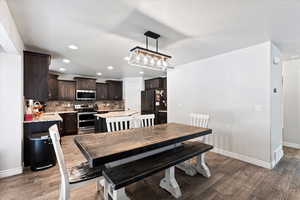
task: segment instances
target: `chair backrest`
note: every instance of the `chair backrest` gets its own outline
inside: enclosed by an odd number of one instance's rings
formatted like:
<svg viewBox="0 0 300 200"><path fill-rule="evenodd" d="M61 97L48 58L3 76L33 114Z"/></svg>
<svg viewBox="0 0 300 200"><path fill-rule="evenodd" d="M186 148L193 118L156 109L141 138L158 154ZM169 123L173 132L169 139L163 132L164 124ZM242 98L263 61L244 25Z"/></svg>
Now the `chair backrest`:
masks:
<svg viewBox="0 0 300 200"><path fill-rule="evenodd" d="M136 125L135 128L141 128L145 127L154 126L154 122L155 116L154 114L150 114L146 115L140 115L135 117L136 121Z"/></svg>
<svg viewBox="0 0 300 200"><path fill-rule="evenodd" d="M206 128L208 128L209 116L208 114L201 114L194 113L190 114L190 122L191 120L190 124L193 126L196 126Z"/></svg>
<svg viewBox="0 0 300 200"><path fill-rule="evenodd" d="M121 130L125 130L129 129L133 127L133 117L129 116L130 117L116 117L106 118L106 123L108 132L118 131Z"/></svg>
<svg viewBox="0 0 300 200"><path fill-rule="evenodd" d="M66 182L64 183L66 184L70 183L69 182L68 172L65 164L64 157L61 147L60 142L60 137L57 125L55 124L49 128L49 131L52 142L55 152L56 156L59 166L59 170L61 175L62 181Z"/></svg>

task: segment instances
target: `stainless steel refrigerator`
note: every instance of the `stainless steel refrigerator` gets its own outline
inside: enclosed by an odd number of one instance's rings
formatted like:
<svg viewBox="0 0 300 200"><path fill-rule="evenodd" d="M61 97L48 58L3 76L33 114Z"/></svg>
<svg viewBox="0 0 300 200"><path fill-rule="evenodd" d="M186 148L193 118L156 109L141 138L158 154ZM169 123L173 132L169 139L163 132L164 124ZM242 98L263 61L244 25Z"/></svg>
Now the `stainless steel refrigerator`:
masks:
<svg viewBox="0 0 300 200"><path fill-rule="evenodd" d="M148 90L142 91L141 96L141 110L142 114L155 114L155 124L166 123L167 119L167 90L159 89L155 89L151 90Z"/></svg>

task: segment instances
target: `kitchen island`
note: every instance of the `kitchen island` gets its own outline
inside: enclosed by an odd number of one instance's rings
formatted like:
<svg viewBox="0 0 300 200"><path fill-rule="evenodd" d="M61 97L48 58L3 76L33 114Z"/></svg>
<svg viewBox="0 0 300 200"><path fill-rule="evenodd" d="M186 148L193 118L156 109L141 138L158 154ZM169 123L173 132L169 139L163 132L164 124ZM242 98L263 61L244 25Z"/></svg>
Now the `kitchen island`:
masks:
<svg viewBox="0 0 300 200"><path fill-rule="evenodd" d="M106 118L117 117L121 117L132 116L138 114L138 112L133 110L129 110L125 111L115 112L111 112L100 114L94 114L95 118L95 131L96 133L103 132L107 132L106 119Z"/></svg>

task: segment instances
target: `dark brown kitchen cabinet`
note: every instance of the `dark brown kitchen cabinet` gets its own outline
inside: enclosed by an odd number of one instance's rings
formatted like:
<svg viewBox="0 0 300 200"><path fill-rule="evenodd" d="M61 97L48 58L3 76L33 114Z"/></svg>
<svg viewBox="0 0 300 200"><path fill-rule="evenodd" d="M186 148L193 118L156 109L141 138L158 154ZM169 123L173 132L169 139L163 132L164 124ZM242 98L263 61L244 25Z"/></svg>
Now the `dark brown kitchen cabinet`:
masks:
<svg viewBox="0 0 300 200"><path fill-rule="evenodd" d="M111 100L122 100L123 98L123 85L122 81L114 81L108 80L110 81L106 81L108 88L108 99Z"/></svg>
<svg viewBox="0 0 300 200"><path fill-rule="evenodd" d="M47 101L48 99L48 77L49 67L51 59L50 55L32 52L26 51L24 51L24 95L26 99L32 99L40 101Z"/></svg>
<svg viewBox="0 0 300 200"><path fill-rule="evenodd" d="M107 100L108 98L108 84L104 83L97 83L96 86L96 99L99 100Z"/></svg>
<svg viewBox="0 0 300 200"><path fill-rule="evenodd" d="M59 80L58 83L58 100L62 100L73 101L75 100L76 90L76 85L75 81L65 81Z"/></svg>
<svg viewBox="0 0 300 200"><path fill-rule="evenodd" d="M58 75L54 74L50 74L49 72L48 79L48 100L57 100L58 98L58 79L57 81Z"/></svg>
<svg viewBox="0 0 300 200"><path fill-rule="evenodd" d="M74 78L76 81L76 89L79 90L96 90L96 79L84 78L80 77L76 77Z"/></svg>
<svg viewBox="0 0 300 200"><path fill-rule="evenodd" d="M61 127L62 127L61 130L62 130L61 133L62 136L72 135L76 135L78 133L77 122L77 113L63 113L59 115L62 117L63 121Z"/></svg>
<svg viewBox="0 0 300 200"><path fill-rule="evenodd" d="M162 78L161 77L157 78L145 80L145 88L146 90L155 89L167 89L167 85L166 78Z"/></svg>

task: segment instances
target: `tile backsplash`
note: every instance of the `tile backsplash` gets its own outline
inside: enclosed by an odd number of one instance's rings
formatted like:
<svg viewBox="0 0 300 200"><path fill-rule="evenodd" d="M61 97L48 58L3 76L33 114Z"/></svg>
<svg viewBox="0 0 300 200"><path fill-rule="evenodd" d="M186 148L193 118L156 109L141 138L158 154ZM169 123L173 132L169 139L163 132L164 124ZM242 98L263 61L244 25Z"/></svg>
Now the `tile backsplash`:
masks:
<svg viewBox="0 0 300 200"><path fill-rule="evenodd" d="M97 104L98 108L98 110L123 110L125 106L124 105L124 101L111 101L107 100L108 101L85 102L69 101L50 101L46 102L46 106L47 105L45 109L46 112L53 112L66 111L70 111L74 110L74 104L92 103Z"/></svg>

